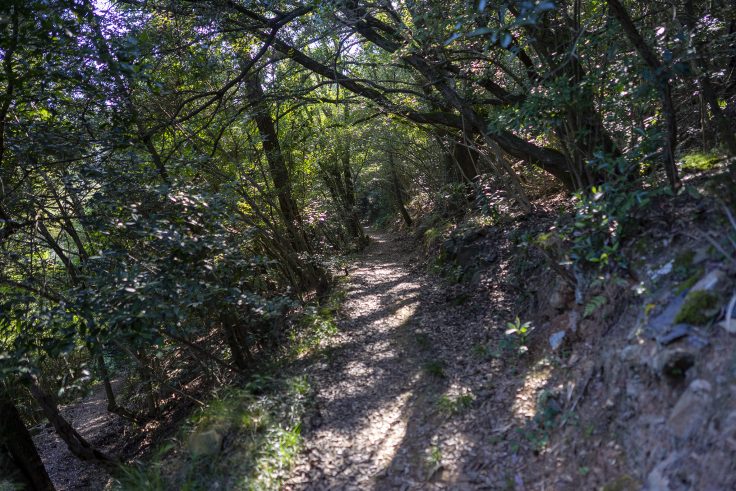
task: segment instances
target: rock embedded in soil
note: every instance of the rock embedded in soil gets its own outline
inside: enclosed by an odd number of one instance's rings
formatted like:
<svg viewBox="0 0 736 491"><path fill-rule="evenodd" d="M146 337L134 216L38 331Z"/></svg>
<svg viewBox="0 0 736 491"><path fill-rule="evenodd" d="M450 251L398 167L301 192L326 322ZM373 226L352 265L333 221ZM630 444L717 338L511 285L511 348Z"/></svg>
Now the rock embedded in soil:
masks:
<svg viewBox="0 0 736 491"><path fill-rule="evenodd" d="M214 429L198 432L191 435L188 443L190 451L194 457L216 455L222 449L223 436L220 432Z"/></svg>
<svg viewBox="0 0 736 491"><path fill-rule="evenodd" d="M699 291L714 292L722 288L727 280L727 276L725 272L719 269L714 269L705 275L690 289L690 293Z"/></svg>
<svg viewBox="0 0 736 491"><path fill-rule="evenodd" d="M549 339L549 343L552 350L557 350L562 344L565 338L566 332L564 331L559 331L552 334Z"/></svg>
<svg viewBox="0 0 736 491"><path fill-rule="evenodd" d="M682 439L686 439L701 427L707 418L710 405L712 401L712 397L711 393L712 389L711 384L705 380L699 379L692 382L681 396L675 405L667 421L667 426L670 432L676 437Z"/></svg>

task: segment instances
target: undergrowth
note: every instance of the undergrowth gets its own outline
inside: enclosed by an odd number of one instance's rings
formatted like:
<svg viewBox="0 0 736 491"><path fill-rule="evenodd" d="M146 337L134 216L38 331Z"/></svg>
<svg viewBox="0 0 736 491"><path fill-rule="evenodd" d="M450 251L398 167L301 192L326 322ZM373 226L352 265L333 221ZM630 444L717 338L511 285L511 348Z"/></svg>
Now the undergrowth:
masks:
<svg viewBox="0 0 736 491"><path fill-rule="evenodd" d="M279 363L270 365L270 373L251 376L246 386L226 388L215 393L206 406L199 409L180 428L176 437L160 445L146 461L120 468L115 489L122 491L175 489L193 491L216 489L239 490L273 490L280 489L300 448L301 442L301 422L309 405L311 390L307 377L275 375L281 367L286 367L296 359L320 349L323 342L337 332L336 315L345 299L345 291L338 288L320 302L307 306L290 337L289 348Z"/></svg>
<svg viewBox="0 0 736 491"><path fill-rule="evenodd" d="M246 387L225 389L191 417L174 438L160 446L148 462L121 468L116 488L123 491L176 489L193 491L215 489L242 490L279 490L300 447L302 417L308 404L310 387L304 376L279 379L263 376L256 377Z"/></svg>
<svg viewBox="0 0 736 491"><path fill-rule="evenodd" d="M345 299L346 292L338 287L329 296L320 303L311 304L306 307L297 327L290 335L289 350L287 360L298 358L312 352L320 347L324 340L328 339L337 333L336 315Z"/></svg>

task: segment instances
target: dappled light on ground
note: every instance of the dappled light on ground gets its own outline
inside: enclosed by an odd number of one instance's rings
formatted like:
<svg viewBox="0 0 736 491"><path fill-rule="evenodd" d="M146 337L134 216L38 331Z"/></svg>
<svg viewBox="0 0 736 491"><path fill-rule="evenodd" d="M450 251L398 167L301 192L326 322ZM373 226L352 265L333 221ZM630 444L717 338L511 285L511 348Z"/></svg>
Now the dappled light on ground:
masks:
<svg viewBox="0 0 736 491"><path fill-rule="evenodd" d="M515 416L518 422L522 423L535 417L537 413L538 395L545 386L552 375L552 368L543 360L526 374L521 385L517 390L512 409Z"/></svg>

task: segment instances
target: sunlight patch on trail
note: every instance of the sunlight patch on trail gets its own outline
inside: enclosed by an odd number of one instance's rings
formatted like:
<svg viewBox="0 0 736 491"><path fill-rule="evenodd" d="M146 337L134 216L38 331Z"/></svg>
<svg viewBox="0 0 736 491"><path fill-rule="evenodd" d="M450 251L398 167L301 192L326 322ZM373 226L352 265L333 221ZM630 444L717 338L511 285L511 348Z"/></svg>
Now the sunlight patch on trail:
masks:
<svg viewBox="0 0 736 491"><path fill-rule="evenodd" d="M544 388L552 374L552 367L547 364L538 364L534 369L529 372L520 388L517 391L515 399L512 407L513 413L518 420L523 421L534 418L537 411L537 396L540 390Z"/></svg>

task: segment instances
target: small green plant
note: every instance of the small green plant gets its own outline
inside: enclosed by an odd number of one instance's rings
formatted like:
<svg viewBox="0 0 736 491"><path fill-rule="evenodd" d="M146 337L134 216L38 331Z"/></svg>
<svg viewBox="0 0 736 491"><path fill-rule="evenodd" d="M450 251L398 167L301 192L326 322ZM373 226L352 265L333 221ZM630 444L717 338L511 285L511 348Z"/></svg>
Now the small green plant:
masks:
<svg viewBox="0 0 736 491"><path fill-rule="evenodd" d="M441 223L434 227L430 228L425 231L423 236L425 249L428 251L432 249L441 241L452 225L447 223Z"/></svg>
<svg viewBox="0 0 736 491"><path fill-rule="evenodd" d="M464 394L454 398L444 395L439 398L437 402L438 409L443 413L447 415L454 415L462 412L469 408L474 400L473 396L469 394Z"/></svg>
<svg viewBox="0 0 736 491"><path fill-rule="evenodd" d="M524 428L516 428L515 431L519 438L518 440L512 440L510 447L514 453L517 453L524 441L536 452L542 451L549 444L549 432L543 429L531 427Z"/></svg>
<svg viewBox="0 0 736 491"><path fill-rule="evenodd" d="M673 274L676 278L681 279L688 276L691 269L693 265L693 261L695 256L695 252L689 249L682 252L676 256L673 262Z"/></svg>
<svg viewBox="0 0 736 491"><path fill-rule="evenodd" d="M424 371L428 374L434 377L441 378L445 378L444 367L444 363L440 361L433 360L425 363L423 367Z"/></svg>
<svg viewBox="0 0 736 491"><path fill-rule="evenodd" d="M166 484L163 476L162 467L162 457L172 449L174 445L173 443L167 443L156 449L150 462L144 464L140 463L133 465L121 465L115 473L116 477L117 485L114 489L123 490L139 490L162 491L166 490Z"/></svg>
<svg viewBox="0 0 736 491"><path fill-rule="evenodd" d="M598 309L604 305L607 301L606 297L601 295L592 297L589 302L585 306L583 314L583 318L587 318L594 314Z"/></svg>
<svg viewBox="0 0 736 491"><path fill-rule="evenodd" d="M513 322L508 322L505 334L513 340L513 344L519 354L525 354L528 350L527 340L529 333L534 329L529 321L522 323L518 315Z"/></svg>
<svg viewBox="0 0 736 491"><path fill-rule="evenodd" d="M424 461L427 473L426 478L429 479L435 472L441 468L442 464L442 452L438 445L433 445L427 449Z"/></svg>
<svg viewBox="0 0 736 491"><path fill-rule="evenodd" d="M585 438L590 438L593 434L595 430L595 426L593 424L589 424L585 426L583 430L583 434Z"/></svg>

